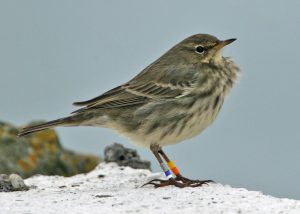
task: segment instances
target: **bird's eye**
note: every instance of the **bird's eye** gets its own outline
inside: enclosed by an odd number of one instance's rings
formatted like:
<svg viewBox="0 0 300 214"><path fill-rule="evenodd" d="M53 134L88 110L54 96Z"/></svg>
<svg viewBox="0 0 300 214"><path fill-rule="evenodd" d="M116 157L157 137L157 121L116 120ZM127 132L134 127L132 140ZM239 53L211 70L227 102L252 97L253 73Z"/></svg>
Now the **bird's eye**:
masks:
<svg viewBox="0 0 300 214"><path fill-rule="evenodd" d="M196 52L200 54L202 54L206 52L206 48L200 45L196 47Z"/></svg>

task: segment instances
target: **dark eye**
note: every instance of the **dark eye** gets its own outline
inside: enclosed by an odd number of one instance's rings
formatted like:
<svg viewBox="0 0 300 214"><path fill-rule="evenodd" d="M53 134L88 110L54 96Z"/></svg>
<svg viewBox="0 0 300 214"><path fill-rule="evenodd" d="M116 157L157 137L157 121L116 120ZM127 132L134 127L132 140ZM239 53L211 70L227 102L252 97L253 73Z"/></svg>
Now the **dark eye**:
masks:
<svg viewBox="0 0 300 214"><path fill-rule="evenodd" d="M206 48L200 45L196 47L196 52L200 54L204 54L202 53L206 52Z"/></svg>

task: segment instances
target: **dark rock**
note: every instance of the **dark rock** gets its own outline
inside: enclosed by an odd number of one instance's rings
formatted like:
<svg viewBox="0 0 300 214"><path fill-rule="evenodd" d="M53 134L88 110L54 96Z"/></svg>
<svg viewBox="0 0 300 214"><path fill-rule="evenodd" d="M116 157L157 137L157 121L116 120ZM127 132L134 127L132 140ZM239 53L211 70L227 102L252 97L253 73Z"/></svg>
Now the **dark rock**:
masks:
<svg viewBox="0 0 300 214"><path fill-rule="evenodd" d="M15 172L25 178L29 177L35 174L70 176L81 173L86 173L92 170L101 161L98 157L91 155L85 155L76 153L63 148L55 131L51 130L47 130L39 132L23 137L17 138L18 130L17 128L9 124L0 121L0 173L10 174Z"/></svg>
<svg viewBox="0 0 300 214"><path fill-rule="evenodd" d="M103 198L114 197L111 195L97 195L95 197L99 198Z"/></svg>
<svg viewBox="0 0 300 214"><path fill-rule="evenodd" d="M117 165L124 166L129 166L136 169L147 169L151 170L151 166L150 161L141 160L139 155L138 155L137 151L129 148L125 148L123 145L116 143L112 144L114 145L108 146L106 147L104 153L106 162L115 162L119 164Z"/></svg>
<svg viewBox="0 0 300 214"><path fill-rule="evenodd" d="M99 173L98 178L104 178L106 176L102 174L100 174Z"/></svg>
<svg viewBox="0 0 300 214"><path fill-rule="evenodd" d="M19 191L25 191L29 189L25 184L23 180L19 175L15 174L8 175L6 174L0 174L0 192L4 192Z"/></svg>

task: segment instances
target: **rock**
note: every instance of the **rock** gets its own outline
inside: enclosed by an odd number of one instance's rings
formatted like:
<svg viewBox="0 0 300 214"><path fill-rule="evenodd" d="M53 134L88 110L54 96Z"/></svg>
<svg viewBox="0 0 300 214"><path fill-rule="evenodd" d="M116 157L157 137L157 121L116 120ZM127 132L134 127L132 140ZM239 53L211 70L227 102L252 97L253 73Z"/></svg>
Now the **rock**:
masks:
<svg viewBox="0 0 300 214"><path fill-rule="evenodd" d="M151 170L151 165L150 161L141 160L139 155L138 155L137 151L129 148L125 148L123 145L116 143L112 144L114 145L108 146L106 147L104 153L106 162L115 162L119 164L117 165L124 166L129 166L135 169L147 169Z"/></svg>
<svg viewBox="0 0 300 214"><path fill-rule="evenodd" d="M23 180L19 175L15 174L11 174L9 177L9 180L14 190L21 190L25 188L25 189L27 188Z"/></svg>
<svg viewBox="0 0 300 214"><path fill-rule="evenodd" d="M8 175L6 174L0 174L0 192L6 192L28 190L29 188L25 185L24 181L19 175L15 174Z"/></svg>
<svg viewBox="0 0 300 214"><path fill-rule="evenodd" d="M34 176L25 180L27 185L37 187L21 192L12 192L8 193L0 192L1 214L34 213L50 214L55 213L73 214L92 213L146 213L157 214L166 213L179 214L183 213L194 214L259 214L300 214L300 201L283 198L276 198L256 191L252 191L242 188L235 188L225 185L214 183L195 188L179 188L172 186L160 188L154 188L152 185L141 187L143 184L151 179L165 179L164 173L153 173L148 170L119 166L115 163L102 163L89 173L76 175L68 178L60 176ZM106 175L99 179L98 175Z"/></svg>
<svg viewBox="0 0 300 214"><path fill-rule="evenodd" d="M18 128L17 128L7 123L0 122L0 173L10 174L12 173L16 173L26 178L36 174L71 176L80 173L85 173L90 171L101 161L98 157L91 155L87 155L79 154L63 148L55 131L51 130L46 130L42 132L38 132L24 137L17 138ZM19 184L15 183L13 184L17 185Z"/></svg>

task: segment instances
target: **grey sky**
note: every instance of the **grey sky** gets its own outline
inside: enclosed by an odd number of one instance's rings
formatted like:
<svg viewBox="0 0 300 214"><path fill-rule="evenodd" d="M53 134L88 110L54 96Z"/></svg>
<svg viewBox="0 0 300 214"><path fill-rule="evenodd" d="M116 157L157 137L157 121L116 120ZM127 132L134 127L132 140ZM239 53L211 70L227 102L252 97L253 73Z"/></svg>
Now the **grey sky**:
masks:
<svg viewBox="0 0 300 214"><path fill-rule="evenodd" d="M238 187L244 187L281 197L300 198L300 138L299 123L300 95L299 91L300 81L299 39L300 35L300 1L170 1L142 1L138 0L124 1L57 1L10 1L0 0L0 119L21 125L35 119L51 120L64 116L75 109L70 103L91 98L130 79L175 44L188 36L198 33L209 33L223 39L235 37L239 39L225 49L224 55L232 56L243 72L238 83L227 100L216 122L202 134L195 138L174 146L166 147L166 151L186 176L203 179L213 179L218 182ZM60 138L65 146L79 151L102 154L105 146L113 142L120 142L127 146L138 149L143 158L152 160L154 170L159 171L157 164L149 151L134 146L110 130L95 128L58 128Z"/></svg>

